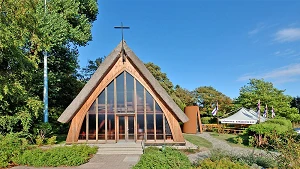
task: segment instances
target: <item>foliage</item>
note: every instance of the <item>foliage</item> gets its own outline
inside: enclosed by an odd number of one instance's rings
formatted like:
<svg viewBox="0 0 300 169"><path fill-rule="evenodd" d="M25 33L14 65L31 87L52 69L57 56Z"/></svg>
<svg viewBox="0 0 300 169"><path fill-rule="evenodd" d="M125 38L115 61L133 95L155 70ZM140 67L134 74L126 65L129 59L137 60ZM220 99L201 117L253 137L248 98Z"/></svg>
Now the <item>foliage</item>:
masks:
<svg viewBox="0 0 300 169"><path fill-rule="evenodd" d="M218 116L221 116L228 113L232 111L233 107L232 100L227 96L210 86L202 86L204 87L199 87L194 90L193 92L194 96L196 99L196 101L200 108L200 113L205 116L212 116L211 113L214 108L215 108L217 101L219 106L218 109Z"/></svg>
<svg viewBox="0 0 300 169"><path fill-rule="evenodd" d="M176 85L175 87L175 91L174 91L176 96L183 102L185 106L191 106L195 105L196 102L195 97L194 97L192 92L179 86L180 85Z"/></svg>
<svg viewBox="0 0 300 169"><path fill-rule="evenodd" d="M181 93L189 91L187 90L182 89L182 91L179 86L177 86L177 90L174 89L174 85L173 84L169 79L166 74L166 73L161 72L161 68L153 63L152 62L146 63L144 64L147 68L155 78L166 91L174 101L181 109L182 110L184 110L184 107L190 103L185 103L181 100L185 100L187 98L183 98L189 95L188 93L183 94ZM182 98L180 98L180 96L185 96ZM189 102L188 99L187 101Z"/></svg>
<svg viewBox="0 0 300 169"><path fill-rule="evenodd" d="M266 123L270 123L277 124L287 127L288 129L292 129L292 124L290 120L275 118L277 119L270 119L265 122Z"/></svg>
<svg viewBox="0 0 300 169"><path fill-rule="evenodd" d="M298 96L296 97L294 97L291 103L291 107L293 107L297 108L299 113L300 113L300 97Z"/></svg>
<svg viewBox="0 0 300 169"><path fill-rule="evenodd" d="M53 136L47 139L47 143L48 145L52 145L56 143L57 141L56 140L57 136Z"/></svg>
<svg viewBox="0 0 300 169"><path fill-rule="evenodd" d="M81 75L80 79L85 82L87 82L95 72L102 63L105 60L106 56L102 57L99 57L94 60L96 61L88 60L88 65L84 68L81 69Z"/></svg>
<svg viewBox="0 0 300 169"><path fill-rule="evenodd" d="M190 169L191 165L187 156L183 154L179 151L168 147L165 148L165 150L159 149L155 147L150 147L145 149L145 154L142 155L139 162L132 168L135 169L151 168L160 169Z"/></svg>
<svg viewBox="0 0 300 169"><path fill-rule="evenodd" d="M239 97L234 100L235 104L240 107L251 108L255 108L256 110L257 106L258 100L260 100L261 105L268 105L268 107L272 107L273 106L276 116L286 117L288 119L292 121L300 121L300 114L298 113L296 108L292 108L291 109L290 104L292 100L292 97L284 94L284 90L280 90L274 87L272 83L271 82L267 82L262 79L250 79L250 82L246 85L241 88ZM271 111L268 111L268 117L271 117ZM264 111L263 107L262 109L261 107L261 112Z"/></svg>
<svg viewBox="0 0 300 169"><path fill-rule="evenodd" d="M289 126L284 126L279 124L271 123L261 123L259 124L255 124L250 126L247 130L249 135L258 134L264 135L266 136L270 136L272 133L283 134L288 131L290 130Z"/></svg>
<svg viewBox="0 0 300 169"><path fill-rule="evenodd" d="M213 121L213 117L201 117L201 120L202 124L209 124L213 123L214 119Z"/></svg>
<svg viewBox="0 0 300 169"><path fill-rule="evenodd" d="M201 162L197 168L198 169L247 169L251 168L249 166L245 164L235 163L230 160L231 159L225 158L221 158L223 159L220 159L213 161L210 159L206 159L202 161Z"/></svg>
<svg viewBox="0 0 300 169"><path fill-rule="evenodd" d="M3 168L8 166L13 160L13 158L18 156L28 147L28 143L23 139L19 138L19 134L10 133L5 136L4 136L0 134L0 168Z"/></svg>
<svg viewBox="0 0 300 169"><path fill-rule="evenodd" d="M198 148L204 147L207 148L212 148L212 143L203 138L200 137L195 135L184 134L184 138L188 141L197 146L198 146Z"/></svg>
<svg viewBox="0 0 300 169"><path fill-rule="evenodd" d="M96 16L98 12L97 2L94 0L81 1L83 0L47 1L47 14L45 14L44 1L32 0L23 0L19 1L11 0L6 0L1 3L0 28L0 130L5 133L14 132L32 132L34 125L41 121L42 114L43 74L43 51L47 51L48 55L49 77L49 120L56 122L58 114L67 106L77 93L82 85L76 78L78 51L76 47L86 45L91 38L91 28L92 22L96 20ZM56 130L58 131L64 127Z"/></svg>
<svg viewBox="0 0 300 169"><path fill-rule="evenodd" d="M300 148L299 150L300 144L300 136L290 131L289 131L282 135L278 135L275 133L274 133L270 136L270 140L272 140L271 144L272 148L279 152L279 156L277 158L279 165L280 168L296 168L300 167Z"/></svg>
<svg viewBox="0 0 300 169"><path fill-rule="evenodd" d="M234 137L233 139L236 144L242 144L243 142L243 138L242 138L238 136L239 137Z"/></svg>
<svg viewBox="0 0 300 169"><path fill-rule="evenodd" d="M77 166L87 162L91 155L96 153L97 149L97 147L92 147L85 145L72 145L74 146L55 147L48 150L43 150L38 148L26 150L25 149L24 153L18 156L14 159L14 162L21 165L26 165L38 167L53 166L51 167L64 166Z"/></svg>
<svg viewBox="0 0 300 169"><path fill-rule="evenodd" d="M278 164L276 160L276 156L274 157L270 154L265 153L263 154L256 154L252 153L246 154L233 154L229 152L225 152L219 149L213 149L211 152L211 154L210 159L213 161L217 161L225 158L230 160L235 163L246 164L250 166L258 165L259 166L266 168L274 168L278 166Z"/></svg>

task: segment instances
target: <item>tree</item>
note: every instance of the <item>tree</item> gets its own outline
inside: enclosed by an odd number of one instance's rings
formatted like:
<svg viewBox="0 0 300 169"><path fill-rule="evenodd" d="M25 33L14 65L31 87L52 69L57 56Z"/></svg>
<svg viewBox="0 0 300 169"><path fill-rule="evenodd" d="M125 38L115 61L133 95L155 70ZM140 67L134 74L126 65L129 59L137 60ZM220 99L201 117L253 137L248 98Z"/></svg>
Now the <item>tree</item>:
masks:
<svg viewBox="0 0 300 169"><path fill-rule="evenodd" d="M196 102L196 100L192 92L186 89L182 88L178 85L175 86L175 91L174 91L176 96L183 102L185 106L191 106L195 104Z"/></svg>
<svg viewBox="0 0 300 169"><path fill-rule="evenodd" d="M273 106L274 109L277 116L279 116L287 118L291 120L292 121L296 121L300 120L300 116L297 114L297 110L296 108L292 108L291 109L290 104L292 100L292 97L284 94L284 90L280 90L275 88L271 82L267 82L262 79L250 79L250 81L247 85L243 86L240 90L240 94L238 98L236 98L234 102L239 106L244 106L242 107L256 109L257 107L258 100L260 100L261 106L261 112L265 111L264 110L265 105L268 105L269 109ZM268 111L268 117L271 117L271 111Z"/></svg>
<svg viewBox="0 0 300 169"><path fill-rule="evenodd" d="M229 97L218 91L212 87L210 86L202 86L204 87L199 87L194 90L193 93L197 103L200 108L201 115L202 114L206 116L211 116L211 113L214 108L215 108L217 101L218 103L218 116L221 116L230 112L231 112L233 106L232 101Z"/></svg>
<svg viewBox="0 0 300 169"><path fill-rule="evenodd" d="M44 6L44 1L36 0L23 0L19 1L7 0L1 2L0 13L0 96L0 127L2 132L15 131L13 132L22 131L28 132L38 121L41 121L42 107L42 91L43 77L42 73L43 57L43 51L48 51L49 67L49 84L50 88L49 93L49 107L51 113L51 108L60 107L65 107L67 101L74 97L72 91L76 91L73 84L69 90L72 96L60 97L60 93L66 89L66 82L76 82L75 74L76 74L78 52L75 46L84 46L91 38L91 26L98 12L97 2L94 0L83 0L47 1L47 13L45 13Z"/></svg>
<svg viewBox="0 0 300 169"><path fill-rule="evenodd" d="M91 77L102 63L105 60L106 56L102 57L98 57L95 61L89 60L88 61L88 65L84 68L81 69L81 75L80 79L86 83Z"/></svg>
<svg viewBox="0 0 300 169"><path fill-rule="evenodd" d="M291 103L291 107L293 107L297 108L299 113L300 113L300 97L298 96L296 97L294 97Z"/></svg>
<svg viewBox="0 0 300 169"><path fill-rule="evenodd" d="M161 68L153 63L151 62L147 63L145 63L145 65L147 68L152 74L155 78L166 91L171 97L178 106L183 110L186 105L185 104L179 97L178 98L175 92L173 83L170 81L166 74L166 73L161 72Z"/></svg>

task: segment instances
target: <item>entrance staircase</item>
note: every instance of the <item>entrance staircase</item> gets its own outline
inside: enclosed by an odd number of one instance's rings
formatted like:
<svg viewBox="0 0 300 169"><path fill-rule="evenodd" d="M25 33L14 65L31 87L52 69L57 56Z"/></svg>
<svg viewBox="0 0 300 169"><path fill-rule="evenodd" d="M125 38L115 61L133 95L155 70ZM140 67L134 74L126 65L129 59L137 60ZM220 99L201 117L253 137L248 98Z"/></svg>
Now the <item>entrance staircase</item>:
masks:
<svg viewBox="0 0 300 169"><path fill-rule="evenodd" d="M114 154L143 154L143 151L141 143L129 142L117 142L119 143L111 144L99 144L97 145L99 148L97 153L95 154L109 154L113 155Z"/></svg>

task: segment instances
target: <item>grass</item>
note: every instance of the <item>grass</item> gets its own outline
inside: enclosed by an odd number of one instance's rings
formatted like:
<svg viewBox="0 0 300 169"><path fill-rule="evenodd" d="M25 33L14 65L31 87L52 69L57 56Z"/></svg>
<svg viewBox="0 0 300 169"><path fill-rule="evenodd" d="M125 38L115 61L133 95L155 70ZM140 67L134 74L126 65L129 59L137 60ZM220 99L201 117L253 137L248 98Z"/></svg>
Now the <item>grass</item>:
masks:
<svg viewBox="0 0 300 169"><path fill-rule="evenodd" d="M188 141L197 146L200 148L202 147L207 148L212 148L212 143L203 138L200 137L195 135L188 134L184 134L184 138Z"/></svg>
<svg viewBox="0 0 300 169"><path fill-rule="evenodd" d="M238 144L234 143L234 138L238 136L239 135L230 134L214 133L210 133L211 136L217 139L222 140L226 142L232 146L236 147L249 148L246 144L242 143L244 144Z"/></svg>

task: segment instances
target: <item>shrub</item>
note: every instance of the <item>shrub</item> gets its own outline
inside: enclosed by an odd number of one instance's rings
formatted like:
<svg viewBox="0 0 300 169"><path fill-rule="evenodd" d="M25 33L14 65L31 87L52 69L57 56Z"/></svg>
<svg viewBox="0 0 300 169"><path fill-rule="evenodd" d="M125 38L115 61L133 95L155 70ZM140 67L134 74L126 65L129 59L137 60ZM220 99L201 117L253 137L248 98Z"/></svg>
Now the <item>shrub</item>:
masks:
<svg viewBox="0 0 300 169"><path fill-rule="evenodd" d="M212 117L201 117L201 120L202 124L210 124L212 119Z"/></svg>
<svg viewBox="0 0 300 169"><path fill-rule="evenodd" d="M250 154L241 154L235 155L237 154L231 154L218 149L213 149L211 152L211 158L210 156L211 161L219 161L225 158L230 159L232 162L242 164L246 164L250 166L251 166L254 164L261 166L265 168L273 168L278 166L277 162L275 157L273 157L268 154L262 154L256 155L252 153Z"/></svg>
<svg viewBox="0 0 300 169"><path fill-rule="evenodd" d="M42 167L49 166L53 167L62 166L77 166L87 162L91 155L96 153L97 149L97 147L90 147L86 145L74 145L72 146L57 147L46 150L43 150L38 148L26 150L24 153L15 158L14 157L14 162L17 164L33 166L38 167Z"/></svg>
<svg viewBox="0 0 300 169"><path fill-rule="evenodd" d="M292 129L292 124L290 120L282 119L271 119L269 120L268 120L264 123L270 123L277 124L287 127L288 129Z"/></svg>
<svg viewBox="0 0 300 169"><path fill-rule="evenodd" d="M21 154L27 147L28 142L18 137L20 135L12 133L10 134L5 135L7 136L2 136L0 133L0 168L2 168L6 167L11 163L13 158Z"/></svg>
<svg viewBox="0 0 300 169"><path fill-rule="evenodd" d="M221 159L220 159L213 161L211 159L207 159L203 160L197 168L198 169L247 169L251 168L249 166L245 164L241 164L237 162L237 163L232 162L229 158L223 158Z"/></svg>
<svg viewBox="0 0 300 169"><path fill-rule="evenodd" d="M56 139L58 137L55 136L53 136L47 139L47 143L48 145L52 145L56 143L57 142Z"/></svg>
<svg viewBox="0 0 300 169"><path fill-rule="evenodd" d="M137 169L151 168L160 169L187 169L191 168L191 165L186 155L185 155L179 151L178 150L167 147L166 146L165 150L159 149L155 147L150 147L145 149L145 154L142 155L140 161L132 168Z"/></svg>
<svg viewBox="0 0 300 169"><path fill-rule="evenodd" d="M39 135L38 135L35 140L36 141L36 145L40 146L43 145L44 139L44 138Z"/></svg>
<svg viewBox="0 0 300 169"><path fill-rule="evenodd" d="M243 142L243 138L242 138L238 136L239 137L234 137L233 140L235 144L242 144Z"/></svg>

